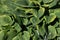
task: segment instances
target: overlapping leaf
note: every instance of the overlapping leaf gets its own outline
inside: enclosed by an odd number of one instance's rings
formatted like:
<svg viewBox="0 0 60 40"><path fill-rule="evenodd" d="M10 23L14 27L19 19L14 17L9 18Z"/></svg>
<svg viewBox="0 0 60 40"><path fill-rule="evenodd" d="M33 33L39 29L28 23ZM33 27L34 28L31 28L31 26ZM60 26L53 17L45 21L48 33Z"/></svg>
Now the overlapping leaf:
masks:
<svg viewBox="0 0 60 40"><path fill-rule="evenodd" d="M10 16L6 15L0 15L0 26L12 25L13 21Z"/></svg>

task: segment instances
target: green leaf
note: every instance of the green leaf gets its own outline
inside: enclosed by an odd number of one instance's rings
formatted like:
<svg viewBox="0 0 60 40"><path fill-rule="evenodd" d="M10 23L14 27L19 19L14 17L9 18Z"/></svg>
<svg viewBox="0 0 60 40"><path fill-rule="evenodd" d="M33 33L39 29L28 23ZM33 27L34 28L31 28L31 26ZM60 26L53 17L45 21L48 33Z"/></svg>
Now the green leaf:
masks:
<svg viewBox="0 0 60 40"><path fill-rule="evenodd" d="M16 33L14 29L12 29L8 32L7 33L8 37L7 40L12 40L12 38L14 38L17 33Z"/></svg>
<svg viewBox="0 0 60 40"><path fill-rule="evenodd" d="M57 17L60 18L60 9L55 9L54 12Z"/></svg>
<svg viewBox="0 0 60 40"><path fill-rule="evenodd" d="M38 18L34 17L30 18L31 23L34 25L38 24L40 21Z"/></svg>
<svg viewBox="0 0 60 40"><path fill-rule="evenodd" d="M11 39L14 40L22 40L22 33L18 33L20 34L16 34L18 35Z"/></svg>
<svg viewBox="0 0 60 40"><path fill-rule="evenodd" d="M4 31L0 31L0 40L3 40L4 38Z"/></svg>
<svg viewBox="0 0 60 40"><path fill-rule="evenodd" d="M43 15L45 11L45 9L41 7L40 6L40 10L39 8L37 15L39 19L41 16L43 16Z"/></svg>
<svg viewBox="0 0 60 40"><path fill-rule="evenodd" d="M13 21L10 17L11 16L5 15L0 15L0 26L12 25Z"/></svg>
<svg viewBox="0 0 60 40"><path fill-rule="evenodd" d="M19 24L17 23L15 23L12 27L18 32L22 31L21 30L21 28Z"/></svg>
<svg viewBox="0 0 60 40"><path fill-rule="evenodd" d="M46 21L48 24L54 21L56 17L57 16L53 13L51 13L50 16L45 17L47 18Z"/></svg>
<svg viewBox="0 0 60 40"><path fill-rule="evenodd" d="M59 27L55 29L57 29L57 36L60 36L60 28Z"/></svg>
<svg viewBox="0 0 60 40"><path fill-rule="evenodd" d="M26 18L24 19L23 20L23 24L26 25L28 24L28 19Z"/></svg>
<svg viewBox="0 0 60 40"><path fill-rule="evenodd" d="M32 35L31 36L32 30L32 26L28 26L27 28L29 33L30 33L31 37Z"/></svg>
<svg viewBox="0 0 60 40"><path fill-rule="evenodd" d="M49 3L53 1L54 0L43 0L44 3Z"/></svg>
<svg viewBox="0 0 60 40"><path fill-rule="evenodd" d="M32 13L34 17L38 17L37 12L37 10L33 9Z"/></svg>
<svg viewBox="0 0 60 40"><path fill-rule="evenodd" d="M42 0L38 0L38 2L42 2Z"/></svg>
<svg viewBox="0 0 60 40"><path fill-rule="evenodd" d="M39 34L43 37L44 36L46 32L45 27L45 22L43 22L43 24L39 29Z"/></svg>
<svg viewBox="0 0 60 40"><path fill-rule="evenodd" d="M11 39L13 40L19 40L18 37L19 36L15 36L15 37Z"/></svg>
<svg viewBox="0 0 60 40"><path fill-rule="evenodd" d="M49 4L49 8L56 6L56 5L58 1L59 0L54 0L53 2Z"/></svg>
<svg viewBox="0 0 60 40"><path fill-rule="evenodd" d="M36 36L33 36L33 40L37 40Z"/></svg>
<svg viewBox="0 0 60 40"><path fill-rule="evenodd" d="M49 13L54 13L54 9L49 9Z"/></svg>
<svg viewBox="0 0 60 40"><path fill-rule="evenodd" d="M58 27L59 23L57 22L52 26Z"/></svg>
<svg viewBox="0 0 60 40"><path fill-rule="evenodd" d="M26 31L22 32L25 34L21 37L23 37L23 40L30 40L30 33Z"/></svg>
<svg viewBox="0 0 60 40"><path fill-rule="evenodd" d="M42 6L46 7L51 8L57 5L58 0L53 0L49 1L46 1L46 2L48 2L43 5ZM52 3L49 3L50 2ZM44 2L45 2L45 1L44 1Z"/></svg>
<svg viewBox="0 0 60 40"><path fill-rule="evenodd" d="M18 0L16 3L16 4L26 6L28 5L28 1L27 3L28 0Z"/></svg>
<svg viewBox="0 0 60 40"><path fill-rule="evenodd" d="M34 35L36 36L36 40L39 36L39 34L38 30L34 30L35 34Z"/></svg>
<svg viewBox="0 0 60 40"><path fill-rule="evenodd" d="M52 39L56 37L57 35L57 34L56 30L54 26L49 25L48 28L48 33L49 31L48 38L48 39Z"/></svg>
<svg viewBox="0 0 60 40"><path fill-rule="evenodd" d="M7 5L0 5L0 13L7 12L9 9Z"/></svg>

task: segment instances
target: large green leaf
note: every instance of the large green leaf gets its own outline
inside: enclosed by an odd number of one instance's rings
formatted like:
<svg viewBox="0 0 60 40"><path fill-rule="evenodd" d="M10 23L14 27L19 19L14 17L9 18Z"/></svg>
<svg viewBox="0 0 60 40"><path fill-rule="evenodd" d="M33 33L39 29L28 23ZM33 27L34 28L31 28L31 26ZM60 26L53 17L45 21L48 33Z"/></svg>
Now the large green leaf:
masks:
<svg viewBox="0 0 60 40"><path fill-rule="evenodd" d="M42 0L38 0L38 2L42 2Z"/></svg>
<svg viewBox="0 0 60 40"><path fill-rule="evenodd" d="M0 13L5 12L7 12L9 9L7 5L0 5Z"/></svg>
<svg viewBox="0 0 60 40"><path fill-rule="evenodd" d="M21 30L21 28L19 24L17 23L15 23L12 27L18 32L22 31Z"/></svg>
<svg viewBox="0 0 60 40"><path fill-rule="evenodd" d="M33 40L37 40L36 36L33 36Z"/></svg>
<svg viewBox="0 0 60 40"><path fill-rule="evenodd" d="M49 4L49 8L56 6L56 5L58 1L59 0L54 0L53 2Z"/></svg>
<svg viewBox="0 0 60 40"><path fill-rule="evenodd" d="M3 40L4 38L4 31L0 31L0 40Z"/></svg>
<svg viewBox="0 0 60 40"><path fill-rule="evenodd" d="M39 37L39 31L38 30L34 30L34 34L37 40Z"/></svg>
<svg viewBox="0 0 60 40"><path fill-rule="evenodd" d="M7 31L7 36L8 36L7 40L12 40L12 38L14 38L17 33L16 32L14 29L11 29L8 33Z"/></svg>
<svg viewBox="0 0 60 40"><path fill-rule="evenodd" d="M39 29L39 34L43 37L44 36L46 32L45 27L45 22L43 22L43 24Z"/></svg>
<svg viewBox="0 0 60 40"><path fill-rule="evenodd" d="M0 24L1 26L12 25L13 21L10 16L6 15L0 15Z"/></svg>
<svg viewBox="0 0 60 40"><path fill-rule="evenodd" d="M57 17L60 18L60 9L55 9L54 12Z"/></svg>
<svg viewBox="0 0 60 40"><path fill-rule="evenodd" d="M37 15L40 19L41 15L42 17L45 11L45 9L41 7L40 8L38 11Z"/></svg>
<svg viewBox="0 0 60 40"><path fill-rule="evenodd" d="M48 24L54 21L56 17L57 16L53 13L51 13L50 16L45 17L47 18L46 21Z"/></svg>
<svg viewBox="0 0 60 40"><path fill-rule="evenodd" d="M56 37L57 35L57 34L56 30L54 26L49 25L48 28L48 33L49 31L48 38L48 39L52 39Z"/></svg>
<svg viewBox="0 0 60 40"><path fill-rule="evenodd" d="M38 24L40 22L38 18L34 17L30 18L31 23L34 25Z"/></svg>
<svg viewBox="0 0 60 40"><path fill-rule="evenodd" d="M49 3L53 1L54 0L43 0L44 3Z"/></svg>
<svg viewBox="0 0 60 40"><path fill-rule="evenodd" d="M51 8L55 6L56 6L56 5L58 1L59 0L49 0L51 1L47 1L46 0L47 4L46 3L43 5L42 6ZM44 2L45 2L45 1L44 0ZM52 3L49 3L50 2Z"/></svg>
<svg viewBox="0 0 60 40"><path fill-rule="evenodd" d="M19 36L15 36L15 37L11 39L13 40L19 40L18 37Z"/></svg>
<svg viewBox="0 0 60 40"><path fill-rule="evenodd" d="M57 32L57 36L60 36L60 28L56 28L58 33Z"/></svg>
<svg viewBox="0 0 60 40"><path fill-rule="evenodd" d="M33 35L31 34L32 32L32 26L28 26L27 29L31 36Z"/></svg>
<svg viewBox="0 0 60 40"><path fill-rule="evenodd" d="M24 19L23 20L23 24L26 25L28 24L28 19L26 18Z"/></svg>
<svg viewBox="0 0 60 40"><path fill-rule="evenodd" d="M22 36L23 38L23 40L30 40L30 33L26 31L24 31L24 35Z"/></svg>
<svg viewBox="0 0 60 40"><path fill-rule="evenodd" d="M14 40L22 40L22 33L19 33L18 35L11 39Z"/></svg>

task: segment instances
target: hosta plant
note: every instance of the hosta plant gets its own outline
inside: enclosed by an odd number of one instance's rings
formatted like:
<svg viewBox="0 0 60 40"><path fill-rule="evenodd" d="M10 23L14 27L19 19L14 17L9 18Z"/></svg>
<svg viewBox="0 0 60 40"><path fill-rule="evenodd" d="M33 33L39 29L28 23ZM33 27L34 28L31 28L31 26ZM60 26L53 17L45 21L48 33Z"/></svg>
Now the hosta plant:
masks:
<svg viewBox="0 0 60 40"><path fill-rule="evenodd" d="M0 40L60 40L60 0L0 0Z"/></svg>

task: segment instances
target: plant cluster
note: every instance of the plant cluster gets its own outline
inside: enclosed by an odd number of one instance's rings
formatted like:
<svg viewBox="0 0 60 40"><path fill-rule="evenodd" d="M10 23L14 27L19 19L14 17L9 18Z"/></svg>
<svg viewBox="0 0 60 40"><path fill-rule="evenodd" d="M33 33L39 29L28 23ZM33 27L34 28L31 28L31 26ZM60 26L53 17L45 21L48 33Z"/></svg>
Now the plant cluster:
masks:
<svg viewBox="0 0 60 40"><path fill-rule="evenodd" d="M0 0L0 40L60 40L60 0Z"/></svg>

